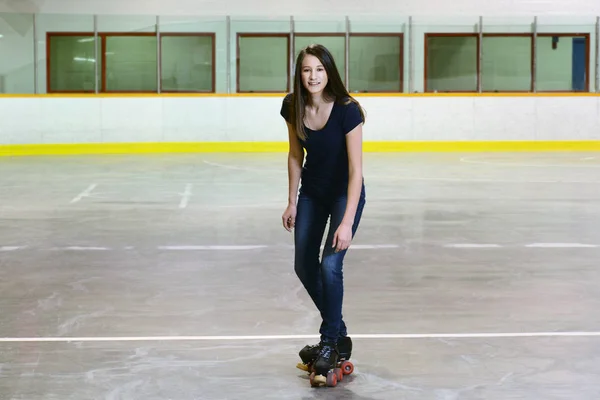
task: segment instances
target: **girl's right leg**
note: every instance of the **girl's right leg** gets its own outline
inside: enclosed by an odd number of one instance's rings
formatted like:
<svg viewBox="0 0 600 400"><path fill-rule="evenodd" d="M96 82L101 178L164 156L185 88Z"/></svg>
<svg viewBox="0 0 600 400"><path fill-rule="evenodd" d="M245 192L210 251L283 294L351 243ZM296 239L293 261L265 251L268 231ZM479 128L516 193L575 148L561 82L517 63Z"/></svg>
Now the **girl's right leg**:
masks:
<svg viewBox="0 0 600 400"><path fill-rule="evenodd" d="M323 309L322 296L323 292L321 275L320 248L328 218L328 212L324 206L309 196L301 193L298 198L297 211L294 232L295 255L294 260L295 272L310 296L323 318ZM304 370L308 370L309 366L319 353L320 344L307 345L299 353L302 363L297 366Z"/></svg>
<svg viewBox="0 0 600 400"><path fill-rule="evenodd" d="M297 209L294 232L294 243L295 247L294 266L295 272L319 311L321 312L322 308L322 283L320 267L320 248L329 215L326 208L316 200L305 194L301 193L298 198Z"/></svg>

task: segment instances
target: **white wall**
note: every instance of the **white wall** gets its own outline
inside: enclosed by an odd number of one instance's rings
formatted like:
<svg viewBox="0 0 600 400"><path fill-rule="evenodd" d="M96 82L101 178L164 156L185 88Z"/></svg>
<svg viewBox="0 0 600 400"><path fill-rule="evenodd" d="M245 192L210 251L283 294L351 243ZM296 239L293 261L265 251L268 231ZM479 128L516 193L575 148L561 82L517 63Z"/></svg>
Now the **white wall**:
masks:
<svg viewBox="0 0 600 400"><path fill-rule="evenodd" d="M596 0L466 0L380 0L368 2L361 0L307 0L301 1L283 0L263 0L259 2L242 0L111 0L5 0L0 2L0 12L10 11L17 12L66 13L80 14L84 13L113 14L187 15L191 14L206 15L227 15L234 9L236 15L271 16L280 15L356 15L375 14L388 15L392 13L403 15L508 15L559 15L600 15L600 3Z"/></svg>
<svg viewBox="0 0 600 400"><path fill-rule="evenodd" d="M279 115L281 96L268 97L207 97L83 98L0 98L0 144L93 143L145 142L264 141L286 142L287 134L284 121ZM374 97L356 96L366 110L368 119L365 128L365 141L476 141L530 140L537 141L564 140L600 140L600 97L468 97L458 96Z"/></svg>

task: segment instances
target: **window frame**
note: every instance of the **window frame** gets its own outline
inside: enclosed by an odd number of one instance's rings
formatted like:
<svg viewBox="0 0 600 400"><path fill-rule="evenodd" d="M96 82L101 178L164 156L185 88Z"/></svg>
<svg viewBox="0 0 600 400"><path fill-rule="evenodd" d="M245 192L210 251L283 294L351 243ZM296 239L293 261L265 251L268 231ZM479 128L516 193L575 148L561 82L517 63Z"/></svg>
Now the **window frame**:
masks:
<svg viewBox="0 0 600 400"><path fill-rule="evenodd" d="M95 89L87 90L51 90L51 41L52 37L66 37L85 36L89 36L94 37L94 32L78 31L62 31L60 32L46 32L46 93L51 94L65 93L67 94L90 93L95 93ZM99 39L100 44L103 43ZM96 59L96 64L98 61Z"/></svg>
<svg viewBox="0 0 600 400"><path fill-rule="evenodd" d="M295 65L295 55L296 51L295 42L295 37L340 37L345 38L346 33L338 32L304 32L284 33L270 33L238 32L236 39L236 93L279 93L279 91L240 91L240 38L245 37L286 37L288 46L287 57L291 60L288 63L288 73L286 94L293 89L293 82L290 81L291 77L291 71ZM400 43L399 60L400 77L398 90L380 91L363 91L357 92L357 94L366 93L403 93L405 88L404 81L405 76L404 67L405 36L403 32L379 32L375 33L363 32L349 33L349 41L353 37L391 37L398 38ZM346 47L346 43L344 43L344 52L349 51ZM346 87L349 91L349 82L345 82ZM348 73L348 81L350 80L349 75ZM348 64L345 68L349 68Z"/></svg>
<svg viewBox="0 0 600 400"><path fill-rule="evenodd" d="M585 65L585 86L584 90L580 91L572 90L540 90L536 88L536 92L541 93L590 93L590 65L591 37L590 33L565 32L561 33L549 33L545 32L541 33L537 32L537 37L554 37L552 36L561 37L584 37L586 42ZM533 65L532 68L532 74L537 74L537 67L535 72L533 72ZM532 42L532 55L534 50L533 47L533 39ZM537 76L531 77L537 80ZM532 59L533 62L533 56Z"/></svg>
<svg viewBox="0 0 600 400"><path fill-rule="evenodd" d="M104 55L106 54L106 38L115 36L126 37L157 37L157 32L97 32L100 48L99 52L100 60L95 60L99 63L98 76L99 81L98 93L115 93L119 94L134 93L158 93L158 91L106 90L106 64ZM159 80L159 93L216 93L216 36L215 32L167 32L165 33L160 33L160 40L158 40L157 65L157 69L160 63L160 70L162 73L162 37L167 36L183 36L187 37L206 36L211 37L212 41L212 88L208 91L163 91L162 86L162 75ZM95 89L89 90L52 90L50 86L51 78L51 37L78 36L87 36L94 37L94 32L78 31L69 32L61 31L48 31L46 34L46 93L51 94L66 93L70 94L85 93L95 93Z"/></svg>
<svg viewBox="0 0 600 400"><path fill-rule="evenodd" d="M483 32L481 37L531 37L531 86L529 91L520 90L500 91L482 90L481 62L479 57L477 57L477 89L474 91L444 91L441 93L478 93L481 87L481 93L533 93L537 71L534 67L536 60L536 52L534 39L534 33L487 33ZM585 87L583 91L567 90L540 90L536 88L535 93L583 93L590 92L590 77L591 37L590 33L566 32L559 33L537 32L535 36L540 37L581 37L585 38L586 46L586 75ZM430 37L477 37L477 55L482 48L482 43L479 33L430 33L428 32L424 34L424 80L423 85L424 89L424 93L435 93L428 86L428 43L427 39Z"/></svg>
<svg viewBox="0 0 600 400"><path fill-rule="evenodd" d="M290 87L291 62L287 61L286 66L287 71L286 80L286 88L284 91L256 90L245 91L240 90L240 65L241 61L240 54L240 39L252 37L257 38L270 38L274 37L281 38L286 38L287 46L286 58L290 58L291 44L291 33L281 33L273 32L275 33L245 32L237 32L236 37L236 93L247 94L253 94L257 93L262 94L272 94L287 93Z"/></svg>

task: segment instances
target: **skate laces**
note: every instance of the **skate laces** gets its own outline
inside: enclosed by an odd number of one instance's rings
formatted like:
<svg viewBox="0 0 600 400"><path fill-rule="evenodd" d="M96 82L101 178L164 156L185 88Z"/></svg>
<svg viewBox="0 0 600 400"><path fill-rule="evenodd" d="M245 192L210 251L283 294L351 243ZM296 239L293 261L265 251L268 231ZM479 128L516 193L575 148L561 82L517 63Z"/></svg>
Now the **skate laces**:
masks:
<svg viewBox="0 0 600 400"><path fill-rule="evenodd" d="M319 356L325 358L330 358L332 351L334 350L332 346L328 345L323 345L323 348L322 346Z"/></svg>

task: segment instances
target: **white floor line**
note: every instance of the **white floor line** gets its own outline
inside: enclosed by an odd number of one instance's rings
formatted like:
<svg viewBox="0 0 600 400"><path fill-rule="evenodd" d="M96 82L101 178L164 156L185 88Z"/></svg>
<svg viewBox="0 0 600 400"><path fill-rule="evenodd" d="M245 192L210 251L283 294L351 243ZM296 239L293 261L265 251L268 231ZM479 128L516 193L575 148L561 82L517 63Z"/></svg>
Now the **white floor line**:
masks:
<svg viewBox="0 0 600 400"><path fill-rule="evenodd" d="M215 245L195 246L189 245L191 246L158 246L159 250L184 251L209 250L250 250L269 247L270 246L264 245L229 245L231 246L223 245Z"/></svg>
<svg viewBox="0 0 600 400"><path fill-rule="evenodd" d="M19 250L25 248L24 246L0 246L0 252L6 252Z"/></svg>
<svg viewBox="0 0 600 400"><path fill-rule="evenodd" d="M491 178L461 178L439 177L413 177L395 176L383 177L382 175L381 179L385 179L387 181L434 181L457 182L499 183L521 184L532 183L598 183L598 180L574 180L552 179L543 179L531 180L513 179L499 178L495 179ZM375 176L370 179L378 179L381 177ZM371 199L371 201L380 201L377 199Z"/></svg>
<svg viewBox="0 0 600 400"><path fill-rule="evenodd" d="M366 244L360 245L362 244L351 244L349 250L355 249L356 250L362 250L379 249L383 249L398 248L401 246L394 244L382 244L378 245L374 244L369 244L371 245ZM321 245L320 248L324 250L324 245ZM293 248L293 245L289 247Z"/></svg>
<svg viewBox="0 0 600 400"><path fill-rule="evenodd" d="M0 342L115 342L148 341L240 341L263 340L286 340L309 339L317 339L320 335L312 334L304 335L267 335L241 336L157 336L121 337L117 336L101 337L8 337L0 338ZM500 332L496 333L433 333L411 334L349 334L354 339L411 339L464 338L528 338L551 337L600 337L600 332L590 331L582 331L578 332L512 332L504 333Z"/></svg>
<svg viewBox="0 0 600 400"><path fill-rule="evenodd" d="M397 176L390 177L389 174L380 176L370 175L370 179L382 179L396 181L439 181L462 182L477 182L500 183L598 183L598 181L569 181L549 179L545 180L513 180L503 179L473 178L429 177ZM225 164L202 160L205 164L217 167L236 170L258 172L281 173L288 173L284 170L279 169L257 168ZM460 159L461 162L470 163L498 165L506 165L502 163L485 162L487 161L478 162L474 157L464 157ZM543 167L548 165L521 165L514 166L526 166ZM513 165L506 164L508 167Z"/></svg>
<svg viewBox="0 0 600 400"><path fill-rule="evenodd" d="M226 164L219 163L203 160L205 164L217 167L236 170L258 172L281 173L279 174L287 173L287 168L278 169L260 168L256 168Z"/></svg>
<svg viewBox="0 0 600 400"><path fill-rule="evenodd" d="M192 194L191 190L193 185L188 183L185 188L185 190L183 194L182 193L182 198L180 203L179 206L180 209L186 208L189 202L190 198Z"/></svg>
<svg viewBox="0 0 600 400"><path fill-rule="evenodd" d="M111 249L107 247L91 246L66 246L68 247L63 247L53 248L53 250L63 250L82 251L106 251Z"/></svg>
<svg viewBox="0 0 600 400"><path fill-rule="evenodd" d="M86 197L89 197L94 189L96 188L97 184L92 184L77 196L71 200L70 204L78 202L83 198Z"/></svg>
<svg viewBox="0 0 600 400"><path fill-rule="evenodd" d="M507 248L537 248L541 249L564 248L600 248L600 244L568 243L550 243L510 244L502 245L490 243L451 243L447 244L440 244L439 247L458 249L483 249L490 248L494 249ZM293 244L259 244L257 245L165 245L156 247L157 250L170 251L233 251L252 250L269 248L288 249L294 249ZM47 248L40 247L40 250L59 250L82 251L101 251L116 250L110 247L100 246L71 246L73 245ZM350 250L364 250L395 249L403 247L398 244L351 244ZM28 248L28 246L0 246L0 252L4 252L15 251ZM135 246L128 246L117 249L130 250L134 250ZM319 248L324 249L323 244Z"/></svg>
<svg viewBox="0 0 600 400"><path fill-rule="evenodd" d="M481 156L474 156L470 157L461 157L459 161L465 163L487 165L493 166L510 167L526 167L545 168L549 167L556 168L581 168L600 167L600 165L591 164L535 164L516 162L510 162L494 161L488 158L489 157ZM486 161L486 157L489 160Z"/></svg>
<svg viewBox="0 0 600 400"><path fill-rule="evenodd" d="M455 244L448 244L444 245L444 247L451 248L498 248L503 247L497 244L485 244L465 243L459 243Z"/></svg>
<svg viewBox="0 0 600 400"><path fill-rule="evenodd" d="M596 248L600 246L592 244L572 243L533 243L525 245L525 247L534 248Z"/></svg>

